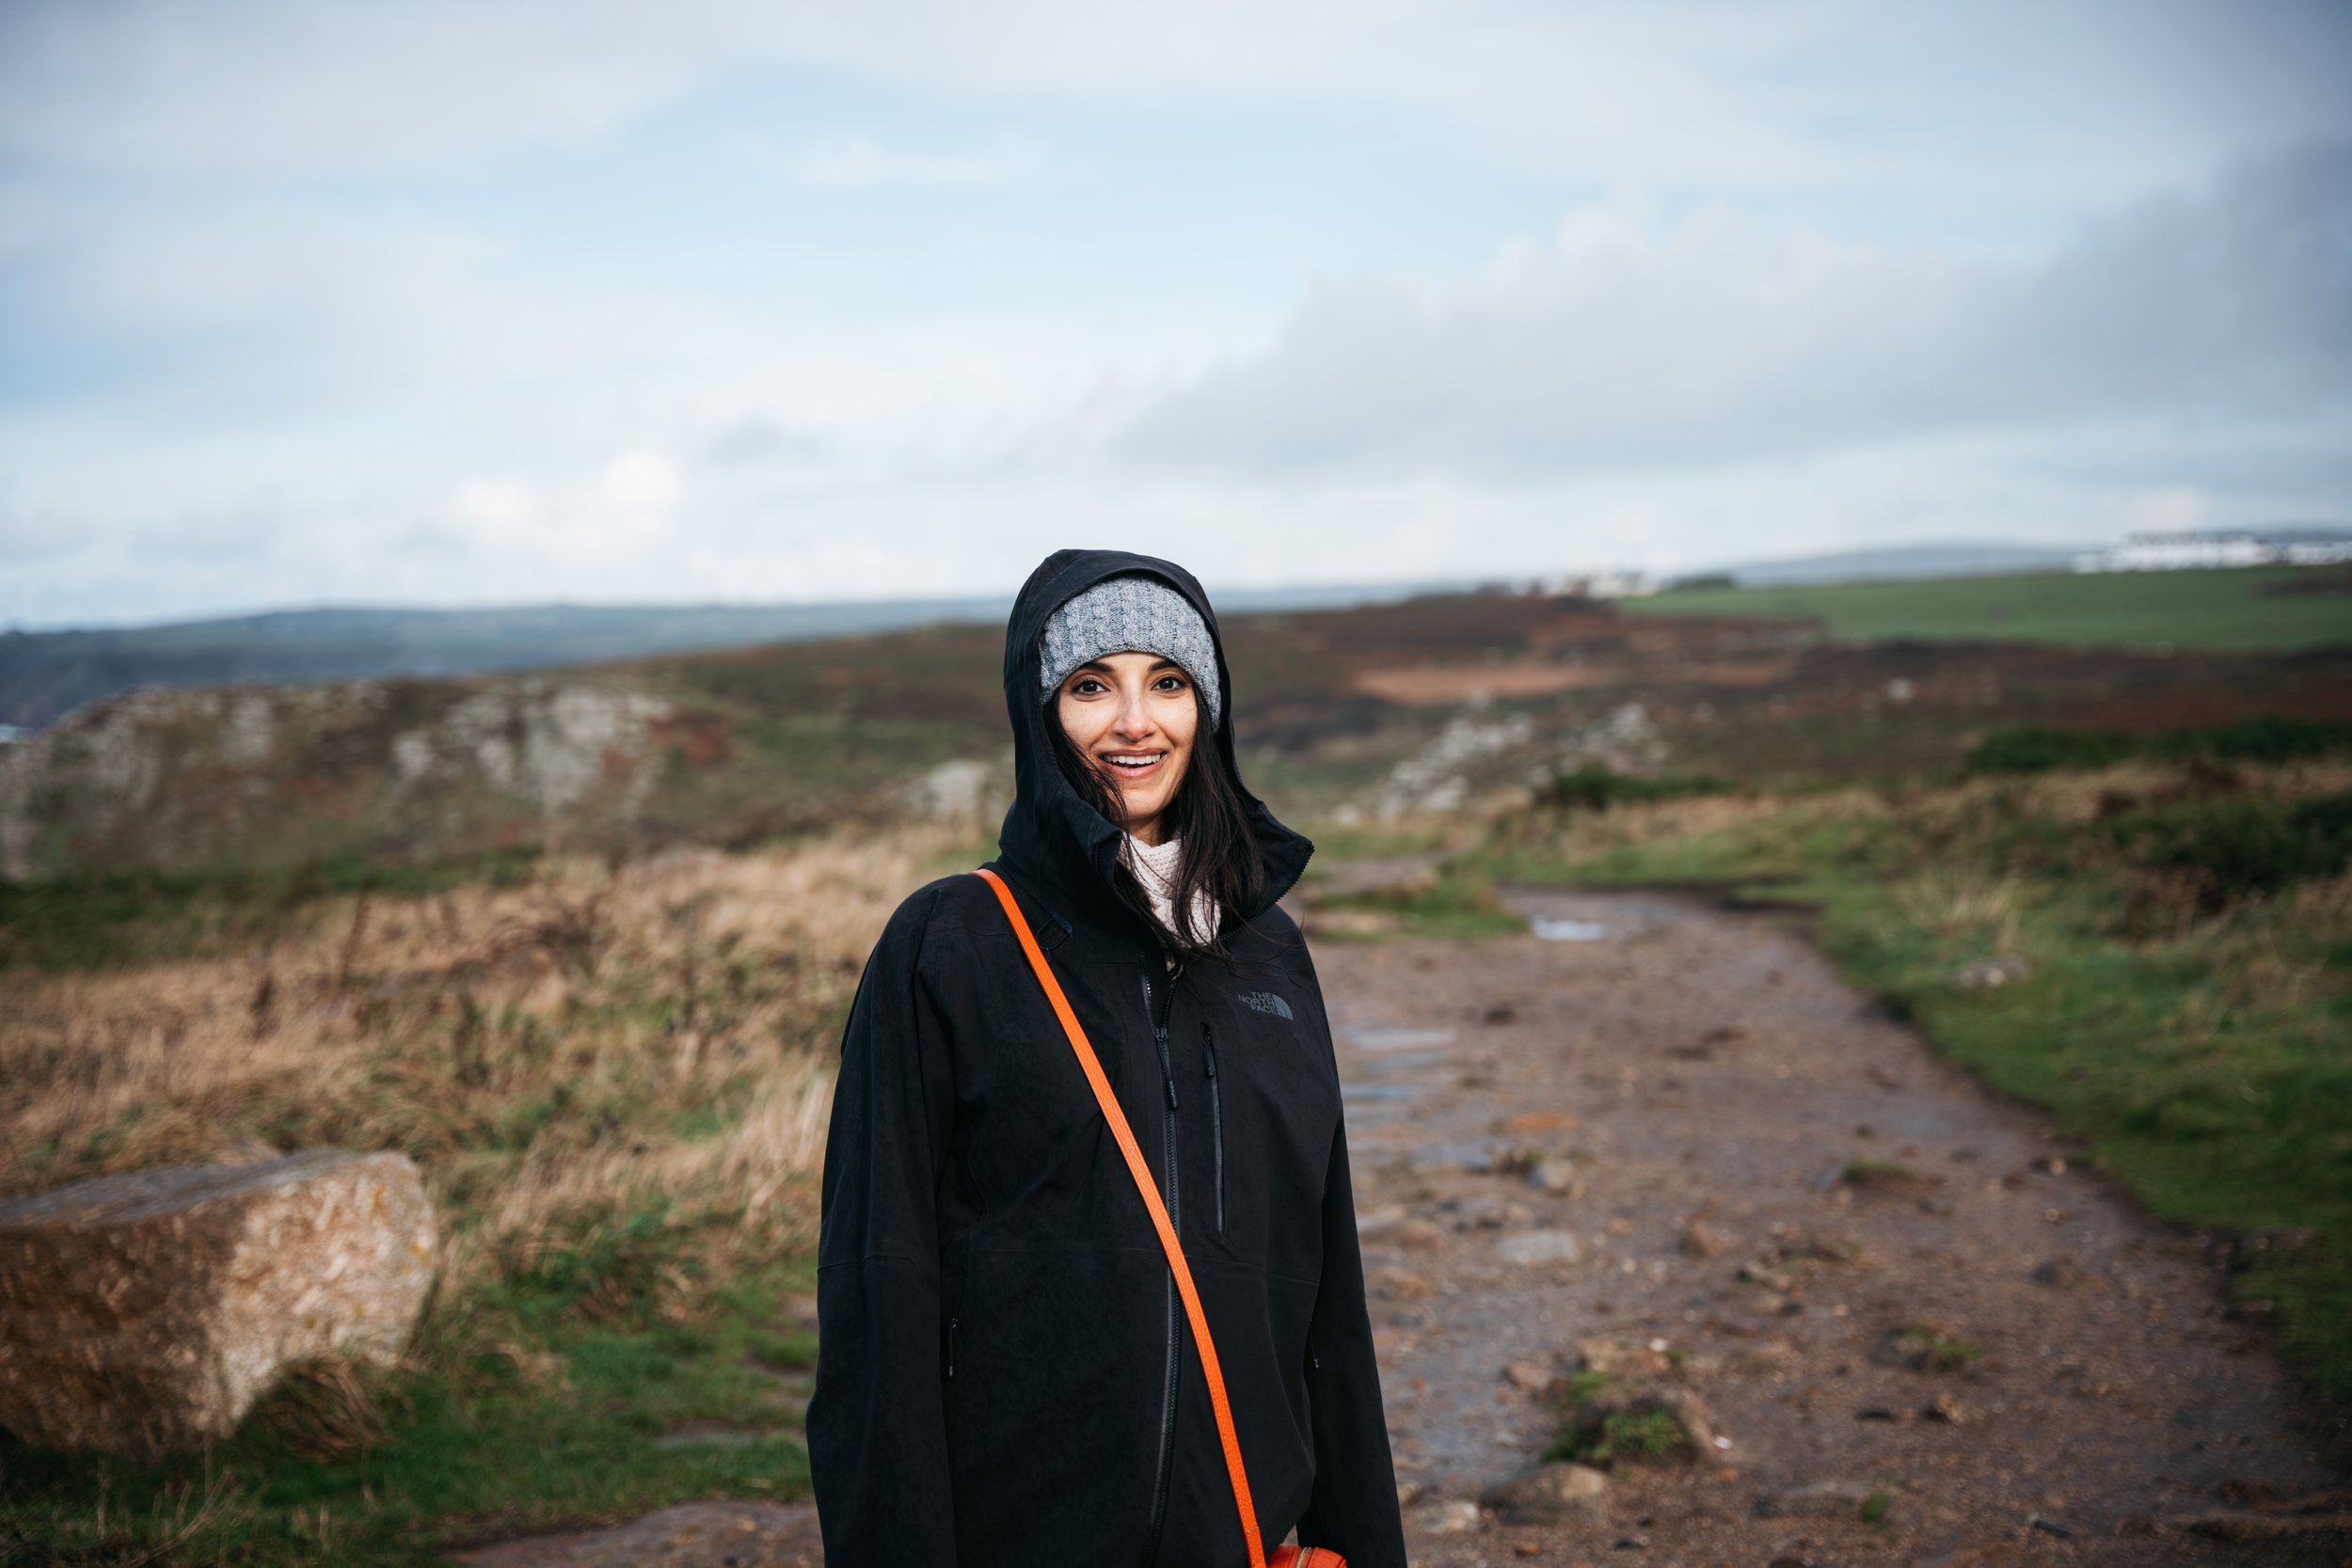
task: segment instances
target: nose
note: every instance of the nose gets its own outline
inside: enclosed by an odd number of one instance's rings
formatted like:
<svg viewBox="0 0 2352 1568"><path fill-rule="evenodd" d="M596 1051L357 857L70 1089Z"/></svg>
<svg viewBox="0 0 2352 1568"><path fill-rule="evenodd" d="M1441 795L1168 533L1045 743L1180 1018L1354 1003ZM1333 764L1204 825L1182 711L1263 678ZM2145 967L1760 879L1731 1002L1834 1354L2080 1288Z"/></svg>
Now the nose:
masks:
<svg viewBox="0 0 2352 1568"><path fill-rule="evenodd" d="M1139 741L1150 736L1156 726L1145 705L1144 695L1139 689L1122 692L1119 712L1112 732L1123 740Z"/></svg>

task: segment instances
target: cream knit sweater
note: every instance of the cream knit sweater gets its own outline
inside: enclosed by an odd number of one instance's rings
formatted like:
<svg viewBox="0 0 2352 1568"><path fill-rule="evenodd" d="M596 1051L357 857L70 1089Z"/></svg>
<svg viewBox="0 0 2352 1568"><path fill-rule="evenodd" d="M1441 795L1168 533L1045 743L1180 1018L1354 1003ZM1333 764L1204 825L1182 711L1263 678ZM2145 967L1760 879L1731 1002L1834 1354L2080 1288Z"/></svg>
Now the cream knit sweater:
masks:
<svg viewBox="0 0 2352 1568"><path fill-rule="evenodd" d="M1154 918L1169 932L1177 930L1173 907L1175 884L1182 863L1182 840L1172 838L1157 846L1149 845L1130 833L1126 837L1122 853L1126 864L1134 872L1148 899ZM1203 937L1216 930L1218 911L1214 899L1204 890L1195 895L1192 909L1194 933Z"/></svg>

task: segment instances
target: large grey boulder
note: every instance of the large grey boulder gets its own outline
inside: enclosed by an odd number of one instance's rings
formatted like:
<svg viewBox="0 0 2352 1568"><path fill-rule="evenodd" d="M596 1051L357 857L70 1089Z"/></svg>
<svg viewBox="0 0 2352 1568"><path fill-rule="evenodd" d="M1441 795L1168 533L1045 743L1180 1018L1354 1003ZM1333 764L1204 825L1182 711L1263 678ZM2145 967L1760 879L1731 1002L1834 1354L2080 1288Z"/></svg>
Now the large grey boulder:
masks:
<svg viewBox="0 0 2352 1568"><path fill-rule="evenodd" d="M25 1442L55 1448L95 1448L144 1458L229 1433L285 1363L329 1353L386 1363L398 1355L432 1283L437 1240L434 1213L414 1164L402 1155L319 1150L246 1164L169 1168L100 1180L0 1204L0 1425Z"/></svg>

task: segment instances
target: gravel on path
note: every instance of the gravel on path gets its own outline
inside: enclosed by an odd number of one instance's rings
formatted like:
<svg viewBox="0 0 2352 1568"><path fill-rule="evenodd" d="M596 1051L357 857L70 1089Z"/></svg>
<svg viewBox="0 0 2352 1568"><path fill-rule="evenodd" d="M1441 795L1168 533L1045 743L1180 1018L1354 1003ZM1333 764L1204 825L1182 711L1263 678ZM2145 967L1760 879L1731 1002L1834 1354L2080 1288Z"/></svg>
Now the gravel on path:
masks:
<svg viewBox="0 0 2352 1568"><path fill-rule="evenodd" d="M2319 1494L2344 1481L2262 1328L2231 1319L2217 1256L2196 1237L2151 1221L2061 1151L2036 1113L1991 1094L1840 979L1789 921L1652 895L1510 894L1538 935L1470 943L1324 944L1316 956L1339 1036L1365 1260L1416 1563L1864 1564L2350 1562L2342 1512L2303 1513L2262 1545L2211 1542L2179 1521ZM1562 1425L1568 1376L1594 1366L1703 1411L1707 1451L1613 1468L1600 1516L1516 1525L1470 1505L1536 1460Z"/></svg>

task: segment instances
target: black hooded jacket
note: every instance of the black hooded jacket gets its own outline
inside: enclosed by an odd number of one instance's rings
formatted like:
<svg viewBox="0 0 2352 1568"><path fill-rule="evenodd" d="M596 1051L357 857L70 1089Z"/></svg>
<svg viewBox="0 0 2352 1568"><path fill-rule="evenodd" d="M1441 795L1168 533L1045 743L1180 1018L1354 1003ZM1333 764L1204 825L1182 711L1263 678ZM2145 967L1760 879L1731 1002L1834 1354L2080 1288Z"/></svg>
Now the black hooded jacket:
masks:
<svg viewBox="0 0 2352 1568"><path fill-rule="evenodd" d="M1247 1555L1203 1379L1168 1265L1124 1162L993 892L977 877L949 876L901 904L870 958L846 1029L823 1175L818 1369L806 1428L814 1485L831 1568L1239 1568ZM1015 738L1017 791L993 866L1011 886L1091 1040L1174 1219L1209 1320L1268 1551L1291 1530L1361 1568L1404 1568L1406 1553L1364 1297L1336 1067L1323 999L1300 932L1274 902L1297 880L1312 847L1244 793L1267 873L1263 908L1227 939L1232 963L1199 962L1170 977L1154 931L1114 890L1119 832L1072 790L1050 752L1037 651L1046 618L1073 595L1114 575L1152 574L1184 592L1216 634L1208 600L1192 576L1163 561L1113 551L1059 551L1023 588L1009 625L1004 684ZM1237 772L1229 719L1193 762Z"/></svg>

